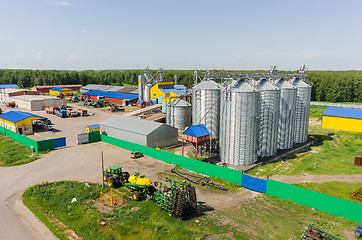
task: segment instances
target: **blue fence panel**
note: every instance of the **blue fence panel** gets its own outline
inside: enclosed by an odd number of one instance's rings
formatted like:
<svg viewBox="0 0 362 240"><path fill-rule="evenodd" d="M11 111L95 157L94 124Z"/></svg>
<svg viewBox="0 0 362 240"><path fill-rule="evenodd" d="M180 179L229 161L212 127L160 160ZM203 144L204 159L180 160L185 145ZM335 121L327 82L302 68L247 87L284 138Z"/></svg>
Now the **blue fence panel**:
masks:
<svg viewBox="0 0 362 240"><path fill-rule="evenodd" d="M267 185L267 180L257 178L244 174L242 176L242 186L251 190L260 192L265 193L266 193Z"/></svg>
<svg viewBox="0 0 362 240"><path fill-rule="evenodd" d="M61 138L53 139L54 148L57 148L66 146L66 138L65 137Z"/></svg>

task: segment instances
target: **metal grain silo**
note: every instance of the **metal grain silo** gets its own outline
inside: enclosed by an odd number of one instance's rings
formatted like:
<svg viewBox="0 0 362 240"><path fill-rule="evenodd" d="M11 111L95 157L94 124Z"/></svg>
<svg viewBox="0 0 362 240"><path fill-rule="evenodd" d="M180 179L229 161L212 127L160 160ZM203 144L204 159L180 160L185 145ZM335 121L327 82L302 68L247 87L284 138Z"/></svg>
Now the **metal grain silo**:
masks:
<svg viewBox="0 0 362 240"><path fill-rule="evenodd" d="M294 142L295 118L296 100L297 92L297 88L292 85L283 79L275 80L275 84L280 90L280 103L279 112L280 110L279 119L278 142L278 149L289 149L293 146Z"/></svg>
<svg viewBox="0 0 362 240"><path fill-rule="evenodd" d="M300 79L295 78L291 80L291 84L297 87L296 111L295 122L295 130L294 139L295 143L300 143L305 142L307 141L308 133L309 115L310 107L311 89L311 86L306 83L301 79Z"/></svg>
<svg viewBox="0 0 362 240"><path fill-rule="evenodd" d="M260 116L259 125L259 141L258 156L265 157L272 156L277 153L278 139L279 108L280 96L280 90L270 82L266 79L262 79L257 81L255 87L259 92L260 96L259 103L259 118Z"/></svg>
<svg viewBox="0 0 362 240"><path fill-rule="evenodd" d="M217 140L219 137L219 126L220 120L219 122L220 110L220 100L218 101L215 104L216 99L218 98L221 92L219 84L213 81L209 80L208 81L204 81L196 85L192 89L192 124L197 125L204 116L206 117L200 123L204 124L210 133L210 138ZM210 108L211 109L206 116L205 115ZM213 107L212 106L215 103Z"/></svg>
<svg viewBox="0 0 362 240"><path fill-rule="evenodd" d="M178 98L173 101L167 104L166 123L171 126L179 129L183 129L191 125L191 118L192 108L191 104L179 98Z"/></svg>
<svg viewBox="0 0 362 240"><path fill-rule="evenodd" d="M144 87L146 80L144 75L139 75L138 78L138 99L140 100L144 100Z"/></svg>
<svg viewBox="0 0 362 240"><path fill-rule="evenodd" d="M220 124L220 161L223 162L235 165L249 165L257 161L257 150L258 146L257 142L258 138L258 108L259 94L256 89L252 87L249 83L243 80L237 82L233 80L221 97ZM227 86L228 82L224 85Z"/></svg>
<svg viewBox="0 0 362 240"><path fill-rule="evenodd" d="M144 101L149 103L150 101L150 91L153 85L150 83L149 83L144 86L143 98L144 96Z"/></svg>

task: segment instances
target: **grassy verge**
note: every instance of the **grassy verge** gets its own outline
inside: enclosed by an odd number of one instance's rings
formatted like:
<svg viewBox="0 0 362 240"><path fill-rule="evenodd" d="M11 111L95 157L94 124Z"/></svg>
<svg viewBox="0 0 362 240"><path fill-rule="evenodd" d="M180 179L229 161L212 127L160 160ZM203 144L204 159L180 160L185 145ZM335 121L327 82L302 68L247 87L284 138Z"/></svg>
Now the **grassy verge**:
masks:
<svg viewBox="0 0 362 240"><path fill-rule="evenodd" d="M40 152L38 153L34 151L34 154L32 158L31 153L31 149L20 143L15 141L11 138L7 136L6 136L2 133L0 133L0 166L13 166L25 164L33 161L39 159L41 155L46 153L49 151Z"/></svg>
<svg viewBox="0 0 362 240"><path fill-rule="evenodd" d="M320 120L322 118L322 114L325 110L327 107L327 106L311 105L310 108L310 118L316 118Z"/></svg>
<svg viewBox="0 0 362 240"><path fill-rule="evenodd" d="M245 199L236 205L227 206L222 210L214 210L205 206L200 208L198 213L184 220L172 218L152 201L142 201L136 202L129 200L127 204L113 211L103 212L96 209L93 202L99 197L100 185L75 182L63 181L64 182L47 183L36 185L26 190L23 195L23 201L49 228L59 239L66 239L71 233L85 239L202 239L210 235L214 237L209 239L233 239L229 236L238 239L299 239L304 227L311 223L345 239L344 232L353 230L357 223L349 220L311 209L287 200L280 199L263 194L251 199ZM71 202L72 198L77 198L77 202Z"/></svg>
<svg viewBox="0 0 362 240"><path fill-rule="evenodd" d="M362 200L359 200L350 196L350 194L362 187L362 182L343 182L331 181L333 182L313 183L306 183L294 184L294 185L311 190L323 193L329 195L337 197L343 199L355 202L360 203L362 204Z"/></svg>
<svg viewBox="0 0 362 240"><path fill-rule="evenodd" d="M257 176L290 175L310 174L327 174L331 175L338 174L362 174L362 168L354 165L354 157L362 154L362 133L342 131L321 128L321 125L309 125L309 135L317 139L316 144L302 152L290 155L278 162L268 164L259 168L253 170L247 173Z"/></svg>

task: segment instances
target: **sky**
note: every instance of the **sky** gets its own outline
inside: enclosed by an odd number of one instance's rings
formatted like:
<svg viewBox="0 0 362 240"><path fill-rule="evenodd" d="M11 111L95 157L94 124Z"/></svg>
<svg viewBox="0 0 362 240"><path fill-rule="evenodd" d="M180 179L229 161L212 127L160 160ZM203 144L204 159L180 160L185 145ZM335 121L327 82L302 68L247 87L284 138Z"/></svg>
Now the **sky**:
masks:
<svg viewBox="0 0 362 240"><path fill-rule="evenodd" d="M309 70L362 70L362 1L358 0L337 1L333 0L253 0L225 1L203 0L183 1L161 0L0 0L0 69L51 69L64 70L143 69L148 66L152 69L188 69L267 70L274 64L281 70L298 70L304 63Z"/></svg>

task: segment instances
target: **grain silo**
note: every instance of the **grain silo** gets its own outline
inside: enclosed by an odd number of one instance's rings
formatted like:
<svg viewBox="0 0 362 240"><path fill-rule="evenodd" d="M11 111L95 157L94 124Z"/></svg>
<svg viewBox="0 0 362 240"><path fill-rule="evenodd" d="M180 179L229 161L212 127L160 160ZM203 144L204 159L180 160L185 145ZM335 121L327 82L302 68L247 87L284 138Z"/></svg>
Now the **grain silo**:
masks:
<svg viewBox="0 0 362 240"><path fill-rule="evenodd" d="M258 124L259 95L258 91L247 82L243 80L237 82L233 80L221 97L220 124L220 161L223 162L235 165L249 165L257 161L257 156Z"/></svg>
<svg viewBox="0 0 362 240"><path fill-rule="evenodd" d="M178 98L173 101L167 104L166 123L171 126L179 129L183 129L191 125L191 118L192 108L191 104L186 101L181 99L182 98Z"/></svg>
<svg viewBox="0 0 362 240"><path fill-rule="evenodd" d="M278 139L278 133L279 113L280 91L279 89L266 79L262 79L257 81L255 87L259 92L259 118L260 116L259 125L259 141L258 156L265 157L272 156L277 153Z"/></svg>
<svg viewBox="0 0 362 240"><path fill-rule="evenodd" d="M283 79L275 80L275 84L280 90L280 103L279 112L280 110L279 119L278 142L278 149L289 149L293 146L294 142L295 115L296 104L297 88L292 85Z"/></svg>
<svg viewBox="0 0 362 240"><path fill-rule="evenodd" d="M150 91L153 85L154 84L148 83L144 86L143 99L144 101L148 103L150 102Z"/></svg>
<svg viewBox="0 0 362 240"><path fill-rule="evenodd" d="M300 143L305 142L307 141L308 133L309 115L310 107L311 89L311 86L304 82L302 79L295 78L291 80L291 84L297 87L296 113L295 120L295 130L294 139L295 143Z"/></svg>
<svg viewBox="0 0 362 240"><path fill-rule="evenodd" d="M192 88L192 121L193 125L199 124L199 122L205 125L210 133L210 137L212 146L211 147L214 152L218 147L219 130L220 118L220 99L215 103L221 92L219 84L213 81L210 80L199 83ZM208 111L208 113L205 117L205 115ZM210 107L212 109L209 111ZM203 118L201 122L200 121Z"/></svg>

